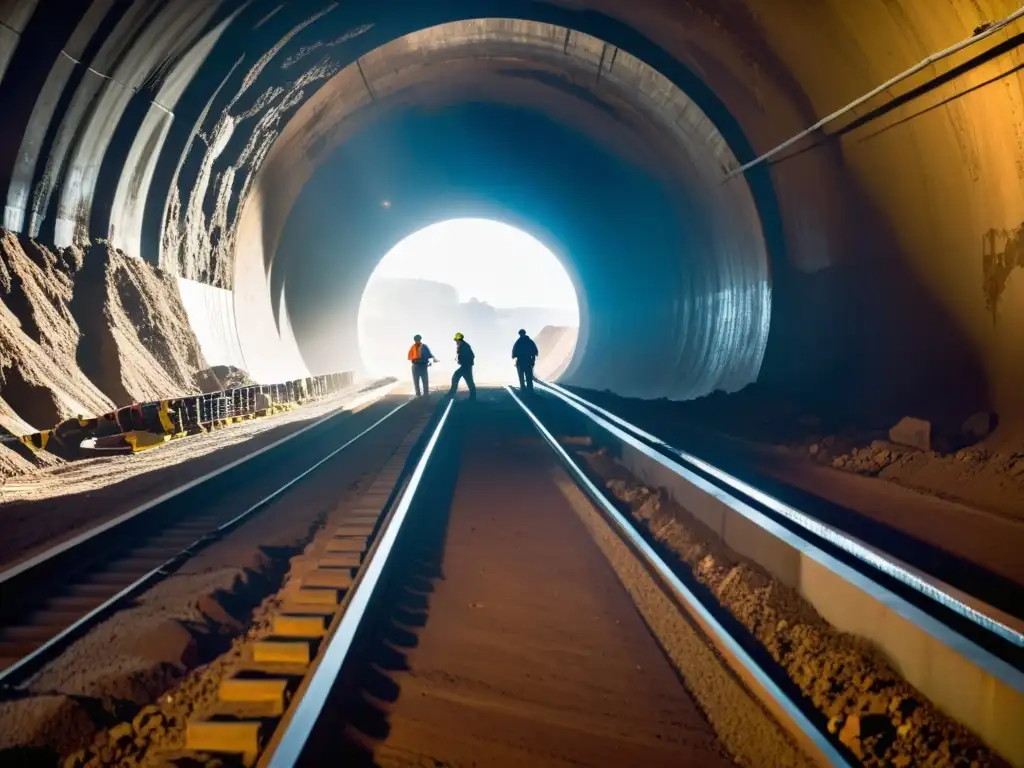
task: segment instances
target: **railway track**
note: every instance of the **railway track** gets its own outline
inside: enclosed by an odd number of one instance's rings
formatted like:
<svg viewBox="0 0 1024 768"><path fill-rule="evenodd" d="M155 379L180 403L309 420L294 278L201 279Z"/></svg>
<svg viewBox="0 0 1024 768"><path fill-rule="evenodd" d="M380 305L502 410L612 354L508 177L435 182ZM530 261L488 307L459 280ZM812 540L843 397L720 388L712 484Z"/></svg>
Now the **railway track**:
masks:
<svg viewBox="0 0 1024 768"><path fill-rule="evenodd" d="M300 577L281 604L274 631L260 643L284 656L253 663L236 679L221 682L221 706L209 716L188 724L188 746L193 752L232 752L248 763L270 766L315 765L328 757L360 761L391 754L392 765L426 757L429 751L412 735L419 726L402 725L404 717L430 718L430 714L402 715L405 700L397 695L379 702L380 690L367 691L367 668L379 674L380 658L370 649L383 647L393 656L395 626L386 619L394 614L403 563L411 559L409 547L431 537L430 528L449 508L465 482L452 467L471 404L454 419L449 401L401 470L393 466L374 484L378 508L372 499L323 540L314 556L316 579L304 584ZM569 474L607 527L689 623L696 626L748 693L775 720L811 765L858 765L854 751L844 748L823 718L728 616L663 557L656 544L616 506L555 434L565 414L551 419L537 403L525 404L510 389L509 394L551 450L550 456ZM1023 687L1014 667L947 628L923 621L925 632L933 632L959 655L956 667L934 672L973 675L966 667L974 665L1006 688L995 696L1001 712L987 722L968 723L1013 764L1020 764L1013 735ZM397 632L410 648L430 644L432 636L455 634L467 616L430 631L428 600L413 610L403 606ZM821 562L835 566L836 575L913 621L923 619L898 596L864 580L826 554L814 552ZM496 513L515 515L499 481L494 480ZM609 423L580 402L573 411L606 432ZM392 724L366 728L366 701L376 701L374 717ZM664 457L660 466L693 484L683 468ZM959 708L969 722L971 706L992 716L991 700ZM699 490L721 502L724 493L702 483ZM465 737L481 749L480 735L467 726ZM780 526L766 525L770 535L786 537ZM412 739L395 754L390 742ZM420 573L417 588L432 591ZM420 683L406 679L404 684L415 689ZM814 545L802 542L804 556ZM636 437L620 441L643 445ZM485 704L466 712L487 711ZM431 738L443 738L435 726ZM453 533L434 535L439 542ZM498 718L499 729L509 724Z"/></svg>
<svg viewBox="0 0 1024 768"><path fill-rule="evenodd" d="M970 561L858 513L762 476L749 483L716 465L684 451L561 386L543 382L537 388L582 415L616 443L624 435L679 470L693 473L754 507L797 534L811 538L815 544L874 579L882 579L886 586L971 638L1020 669L1024 667L1024 587L986 568L984 564Z"/></svg>
<svg viewBox="0 0 1024 768"><path fill-rule="evenodd" d="M790 508L557 386L541 384L543 396L524 403L510 390L506 396L546 446L547 461L565 473L599 525L629 557L626 569L640 567L685 625L698 628L702 640L691 651L711 646L731 677L799 750L799 759L818 765L858 765L857 756L747 632L617 504L559 434L588 434L594 445L612 446L620 461L640 478L677 495L686 509L711 526L725 542L795 590L836 627L870 638L913 684L1013 765L1023 765L1024 680L1019 668L1020 635L1003 614L859 540ZM499 749L457 718L443 728L397 693L395 682L370 687L366 679L409 664L393 658L398 645L445 657L443 638L472 623L474 612L434 610L424 597L444 569L435 562L453 532L444 530L471 478L461 478L457 465L488 449L462 445L475 406L444 400L417 441L403 444L359 502L344 510L310 548L305 565L285 586L267 632L247 649L247 663L218 683L217 706L189 720L183 757L215 753L266 766L314 765L343 756L355 762L390 754L391 765L431 757L421 737L429 720L433 739L468 739L471 748L461 759L480 759L471 749L484 749L499 764L516 750L506 744ZM614 764L654 764L690 749L709 750L696 764L709 764L743 746L681 743L668 756L647 744L629 746L595 737L616 726L589 719L590 739L624 758ZM543 469L536 466L511 485L501 473L477 488L476 507L496 506L491 520L514 518L534 503L515 499L517 490ZM642 711L652 692L627 686L613 695L603 689L596 697L624 698L628 705L619 717ZM490 729L554 717L543 708L490 717ZM503 631L520 633L519 643L528 647L544 624L522 615ZM529 579L531 570L545 570L538 563L560 557L556 546L519 575L515 559L505 563L511 583ZM467 691L432 690L419 692L443 710ZM530 605L556 625L572 604L543 605L534 600ZM459 583L471 583L491 565L484 554L471 561ZM520 533L524 554L533 538L561 540L565 532ZM427 573L413 573L414 589L408 587L410 562L432 562ZM565 513L532 517L528 531L545 530L546 520ZM494 703L479 702L461 715L475 717ZM551 737L559 717L539 737L533 730L523 740ZM714 723L714 701L701 699L700 706ZM675 672L686 678L687 659L674 658ZM475 654L449 651L449 666ZM585 655L573 648L572 663L587 668ZM608 649L595 646L587 652L606 660ZM515 474L515 448L508 448L509 471ZM562 695L541 686L539 698ZM404 678L404 685L414 690L421 682ZM669 657L671 641L657 637ZM648 650L643 666L658 664ZM584 678L563 686L589 686Z"/></svg>
<svg viewBox="0 0 1024 768"><path fill-rule="evenodd" d="M273 445L75 537L0 573L0 686L17 686L73 641L145 589L174 572L193 554L223 537L312 472L361 440L408 405L410 401L392 399L356 403L365 409L336 413ZM322 457L310 466L308 453ZM338 431L350 437L338 445Z"/></svg>
<svg viewBox="0 0 1024 768"><path fill-rule="evenodd" d="M1024 589L988 571L980 564L969 562L888 527L803 495L806 506L800 510L703 460L677 448L565 388L542 381L537 388L581 416L592 433L608 445L632 447L653 462L679 476L697 478L751 508L899 596L1018 670L1024 670Z"/></svg>

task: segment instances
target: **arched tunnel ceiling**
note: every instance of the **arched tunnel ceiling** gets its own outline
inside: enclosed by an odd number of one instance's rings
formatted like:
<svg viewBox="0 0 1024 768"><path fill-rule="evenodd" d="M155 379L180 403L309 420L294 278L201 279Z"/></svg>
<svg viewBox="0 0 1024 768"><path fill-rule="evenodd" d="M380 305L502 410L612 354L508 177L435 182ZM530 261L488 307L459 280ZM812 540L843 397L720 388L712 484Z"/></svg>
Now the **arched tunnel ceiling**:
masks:
<svg viewBox="0 0 1024 768"><path fill-rule="evenodd" d="M628 394L686 396L717 387L736 388L755 376L796 393L831 398L893 399L925 410L945 401L1019 411L1024 374L1024 245L1024 98L1019 24L930 66L772 161L722 185L713 172L752 159L911 64L1015 10L1011 0L939 5L925 0L824 0L811 7L797 0L745 0L739 3L599 0L387 3L105 1L47 4L17 0L0 6L0 94L6 107L0 174L8 189L5 225L58 243L107 235L126 250L188 277L235 289L235 309L247 332L278 332L260 324L273 314L265 277L294 200L332 146L404 108L491 99L539 111L641 168L679 205L678 261L645 266L647 279L672 287L635 302L634 322L600 322L602 274L596 254L564 253L586 294L604 354L625 355L641 385L616 380L584 355L575 368L583 383L612 385ZM504 38L468 23L458 34L431 42L429 27L476 18L504 19ZM676 121L658 97L670 81L706 122ZM631 61L642 62L663 75L636 76ZM316 128L288 122L305 114L316 116ZM570 31L559 50L555 27ZM638 330L651 342L636 352ZM523 20L539 25L523 39ZM771 307L768 347L762 338Z"/></svg>

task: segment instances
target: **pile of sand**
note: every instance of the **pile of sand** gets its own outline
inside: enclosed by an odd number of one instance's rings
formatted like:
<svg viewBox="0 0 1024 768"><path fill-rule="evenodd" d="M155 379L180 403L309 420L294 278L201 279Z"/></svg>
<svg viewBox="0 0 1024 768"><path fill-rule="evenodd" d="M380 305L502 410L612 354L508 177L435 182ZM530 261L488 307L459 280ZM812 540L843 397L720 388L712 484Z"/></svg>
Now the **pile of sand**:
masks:
<svg viewBox="0 0 1024 768"><path fill-rule="evenodd" d="M16 450L14 443L11 447L0 447L0 479L11 476L22 474L38 465L23 454L25 450ZM17 415L4 400L0 397L0 437L15 436L31 431L30 426L20 419ZM2 312L2 305L0 305L0 312Z"/></svg>
<svg viewBox="0 0 1024 768"><path fill-rule="evenodd" d="M54 427L59 422L79 415L96 416L128 404L239 386L249 381L244 372L225 366L209 368L189 323L175 280L168 274L99 240L83 251L76 248L50 249L0 228L0 434L21 435ZM47 453L33 453L16 444L0 447L0 478L23 473L31 468L61 462Z"/></svg>
<svg viewBox="0 0 1024 768"><path fill-rule="evenodd" d="M69 248L56 254L32 242L21 243L11 232L1 231L0 236L0 298L4 307L0 311L0 393L12 411L35 430L50 428L63 419L81 414L93 415L111 410L115 404L82 372L77 363L80 330L72 311L75 275L81 263L81 254Z"/></svg>
<svg viewBox="0 0 1024 768"><path fill-rule="evenodd" d="M78 367L77 358L80 330L71 309L76 275L82 264L82 253L72 248L51 251L31 241L21 241L12 233L0 229L0 424L9 434L20 435L52 427L64 419L82 414L93 415L111 410L115 405ZM57 459L49 455L28 453L22 456L10 448L0 448L0 475L18 474L34 466L56 463Z"/></svg>
<svg viewBox="0 0 1024 768"><path fill-rule="evenodd" d="M213 392L247 386L254 384L246 372L236 367L227 365L217 365L200 372L197 376L197 380L203 392Z"/></svg>
<svg viewBox="0 0 1024 768"><path fill-rule="evenodd" d="M187 318L176 283L170 275L116 249L106 240L98 240L87 250L76 287L73 308L84 332L78 356L87 375L119 405L197 393L201 389L196 374L208 368Z"/></svg>

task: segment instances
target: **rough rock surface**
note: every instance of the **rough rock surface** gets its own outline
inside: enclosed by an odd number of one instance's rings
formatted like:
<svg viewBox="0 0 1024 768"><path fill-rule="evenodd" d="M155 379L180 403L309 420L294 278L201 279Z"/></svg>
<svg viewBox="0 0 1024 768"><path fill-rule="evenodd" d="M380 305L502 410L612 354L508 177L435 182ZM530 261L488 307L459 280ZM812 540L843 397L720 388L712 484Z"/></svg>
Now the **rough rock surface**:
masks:
<svg viewBox="0 0 1024 768"><path fill-rule="evenodd" d="M828 728L867 766L1001 766L1005 764L964 727L943 714L919 692L908 684L867 641L835 630L794 592L757 567L723 545L714 534L662 493L646 488L605 453L582 453L588 466L605 484L609 491L657 540L671 550L717 598L765 648L819 712L828 718Z"/></svg>
<svg viewBox="0 0 1024 768"><path fill-rule="evenodd" d="M31 241L22 244L14 234L3 230L0 234L0 358L0 392L10 409L35 430L49 428L66 418L80 414L93 415L111 410L115 404L80 370L77 361L80 330L72 311L76 277L82 265L82 253L70 248L54 253ZM25 432L21 424L5 425L9 429Z"/></svg>
<svg viewBox="0 0 1024 768"><path fill-rule="evenodd" d="M17 436L53 427L62 420L79 415L95 416L135 402L221 389L246 382L245 373L225 366L211 369L203 357L181 301L176 282L166 273L113 248L107 241L98 241L83 251L76 248L52 249L0 228L0 433ZM23 474L36 467L58 464L62 461L46 453L0 445L0 478Z"/></svg>
<svg viewBox="0 0 1024 768"><path fill-rule="evenodd" d="M233 366L225 365L218 365L197 373L197 380L203 392L213 392L250 385L254 383L249 377L247 372Z"/></svg>
<svg viewBox="0 0 1024 768"><path fill-rule="evenodd" d="M120 405L194 393L200 390L197 373L208 368L190 325L175 282L170 275L116 249L107 241L99 240L87 250L75 296L77 313L84 332L79 355L87 374ZM95 305L97 295L105 298L101 312ZM90 303L93 311L85 311Z"/></svg>
<svg viewBox="0 0 1024 768"><path fill-rule="evenodd" d="M23 454L27 453L28 449L19 450L14 447L6 447L0 446L0 483L7 477L22 474L40 465L35 459ZM7 403L0 396L0 436L15 436L31 432L32 428L17 416ZM60 462L54 456L53 462Z"/></svg>
<svg viewBox="0 0 1024 768"><path fill-rule="evenodd" d="M16 436L51 427L63 419L80 414L103 413L114 405L82 372L76 360L80 331L71 311L75 277L82 264L82 253L72 248L51 251L32 241L21 241L7 230L0 230L0 431ZM35 467L57 465L61 460L46 453L36 453L0 446L0 477L22 474Z"/></svg>

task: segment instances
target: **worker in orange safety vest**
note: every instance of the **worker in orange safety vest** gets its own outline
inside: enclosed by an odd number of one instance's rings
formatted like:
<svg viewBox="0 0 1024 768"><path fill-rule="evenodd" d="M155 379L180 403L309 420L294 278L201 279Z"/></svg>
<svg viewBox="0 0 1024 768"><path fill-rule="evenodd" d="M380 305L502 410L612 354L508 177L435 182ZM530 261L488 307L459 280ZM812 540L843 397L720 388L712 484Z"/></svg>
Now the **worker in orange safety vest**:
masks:
<svg viewBox="0 0 1024 768"><path fill-rule="evenodd" d="M408 359L411 364L412 374L416 396L425 396L429 394L429 383L428 368L431 360L436 361L427 345L422 342L422 337L418 334L413 337L414 341L408 352Z"/></svg>

